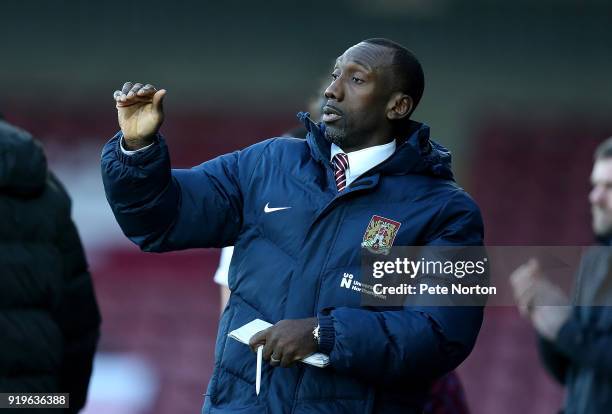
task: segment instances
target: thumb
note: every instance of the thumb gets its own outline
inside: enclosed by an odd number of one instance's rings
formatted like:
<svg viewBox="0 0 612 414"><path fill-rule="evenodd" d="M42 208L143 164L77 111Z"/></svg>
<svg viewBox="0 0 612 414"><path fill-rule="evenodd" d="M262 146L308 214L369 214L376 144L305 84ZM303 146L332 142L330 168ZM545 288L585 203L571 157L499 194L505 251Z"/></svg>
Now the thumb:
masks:
<svg viewBox="0 0 612 414"><path fill-rule="evenodd" d="M155 93L152 99L152 104L155 110L161 112L163 112L163 100L167 92L165 89L161 89Z"/></svg>

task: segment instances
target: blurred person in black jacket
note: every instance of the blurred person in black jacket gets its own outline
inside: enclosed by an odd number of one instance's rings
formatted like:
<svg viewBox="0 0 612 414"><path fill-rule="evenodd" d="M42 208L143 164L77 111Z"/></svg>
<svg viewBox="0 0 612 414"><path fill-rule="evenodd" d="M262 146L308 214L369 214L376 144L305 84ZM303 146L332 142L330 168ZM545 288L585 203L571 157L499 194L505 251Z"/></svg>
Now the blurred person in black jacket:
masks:
<svg viewBox="0 0 612 414"><path fill-rule="evenodd" d="M42 146L26 132L9 124L0 118L0 273L1 282L0 299L0 393L70 393L70 409L62 412L77 413L85 404L94 354L99 336L100 316L83 249L75 226L71 219L71 201L63 186L48 169ZM45 409L31 409L36 413L44 413ZM51 413L61 413L60 409L51 409Z"/></svg>
<svg viewBox="0 0 612 414"><path fill-rule="evenodd" d="M593 232L600 245L589 248L583 256L578 270L571 302L559 287L543 276L541 267L537 260L533 259L517 269L510 277L521 313L529 319L538 334L540 355L546 368L554 378L566 387L564 414L598 414L612 412L612 306L612 222L612 136L602 143L595 152L595 160L591 177L592 189L588 197L591 207Z"/></svg>

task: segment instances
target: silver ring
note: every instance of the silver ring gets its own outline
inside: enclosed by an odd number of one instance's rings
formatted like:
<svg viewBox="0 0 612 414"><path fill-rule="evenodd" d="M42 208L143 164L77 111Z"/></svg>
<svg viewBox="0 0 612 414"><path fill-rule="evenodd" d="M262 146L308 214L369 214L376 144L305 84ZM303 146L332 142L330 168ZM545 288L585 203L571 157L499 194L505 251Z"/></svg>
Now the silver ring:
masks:
<svg viewBox="0 0 612 414"><path fill-rule="evenodd" d="M274 363L279 363L280 361L280 359L273 358L275 357L272 355L271 354L270 361Z"/></svg>

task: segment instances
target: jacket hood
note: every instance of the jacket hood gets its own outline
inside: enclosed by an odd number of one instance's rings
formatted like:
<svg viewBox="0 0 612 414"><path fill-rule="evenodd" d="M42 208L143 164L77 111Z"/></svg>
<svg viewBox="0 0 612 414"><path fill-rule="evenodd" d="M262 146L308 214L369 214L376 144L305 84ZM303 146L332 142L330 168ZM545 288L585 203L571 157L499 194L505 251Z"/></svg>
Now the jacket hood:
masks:
<svg viewBox="0 0 612 414"><path fill-rule="evenodd" d="M430 130L428 126L422 123L411 121L408 132L405 137L398 139L395 153L388 159L378 166L375 170L391 175L420 174L445 179L454 179L451 167L451 153L443 146L430 139ZM313 157L320 161L329 163L330 157L330 143L325 137L325 123L315 123L308 112L300 112L296 115L304 124L308 132L307 138Z"/></svg>
<svg viewBox="0 0 612 414"><path fill-rule="evenodd" d="M23 130L13 126L6 122L0 119L0 191L26 196L38 193L45 185L47 174L47 162L41 144L33 138L30 134Z"/></svg>

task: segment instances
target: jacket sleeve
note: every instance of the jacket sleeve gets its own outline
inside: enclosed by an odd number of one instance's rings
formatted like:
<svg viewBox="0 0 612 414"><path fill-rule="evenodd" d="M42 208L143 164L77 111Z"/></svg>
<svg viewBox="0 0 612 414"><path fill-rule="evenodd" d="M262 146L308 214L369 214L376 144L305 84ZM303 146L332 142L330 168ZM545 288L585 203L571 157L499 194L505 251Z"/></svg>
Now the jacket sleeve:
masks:
<svg viewBox="0 0 612 414"><path fill-rule="evenodd" d="M75 226L70 217L70 208L63 215L61 225L61 233L58 245L64 264L64 276L62 298L58 306L56 318L64 336L65 347L60 376L60 391L70 393L70 413L76 413L85 405L95 351L100 334L100 327L101 319L95 295L84 252ZM62 187L56 179L52 178L56 186Z"/></svg>
<svg viewBox="0 0 612 414"><path fill-rule="evenodd" d="M244 150L218 157L191 169L171 169L169 153L163 137L156 136L156 144L145 150L132 155L125 155L119 146L123 134L119 133L105 145L102 154L102 176L107 198L118 223L127 237L146 251L160 252L200 247L221 247L234 244L243 222L243 202L241 179L247 182L252 170L248 161L259 158L254 153L261 153L265 143L257 144Z"/></svg>
<svg viewBox="0 0 612 414"><path fill-rule="evenodd" d="M599 272L598 268L601 263L603 253L605 257L605 280L610 278L610 269L609 246L600 246L587 250L580 264L574 289L573 308L568 319L562 326L555 340L547 343L547 357L552 358L559 363L564 374L570 366L585 367L593 370L603 377L612 378L612 355L610 351L612 344L612 326L599 326L590 318L580 318L581 306L586 307L585 303L591 303L583 299L583 289L593 283L593 272ZM592 305L589 310L594 313L607 312L608 307L599 305ZM601 292L605 292L605 287L600 287Z"/></svg>
<svg viewBox="0 0 612 414"><path fill-rule="evenodd" d="M569 360L563 353L559 351L553 343L542 337L538 337L538 349L540 357L547 371L561 384L565 384L565 378L569 364Z"/></svg>
<svg viewBox="0 0 612 414"><path fill-rule="evenodd" d="M587 367L593 369L608 378L612 378L612 353L609 352L612 345L612 329L603 330L595 328L591 326L587 327L583 326L575 310L568 320L562 327L554 343L554 348L559 352L560 356L566 360L568 365L573 365Z"/></svg>
<svg viewBox="0 0 612 414"><path fill-rule="evenodd" d="M320 312L319 317L321 344L321 352L329 353L331 366L337 371L378 383L392 383L399 380L417 380L432 379L457 367L471 352L482 323L483 311L481 306L413 306L407 306L393 310L375 311L362 308L337 308ZM454 202L449 202L442 208L437 220L432 227L431 237L428 244L456 246L483 245L483 227L480 211L466 194Z"/></svg>

